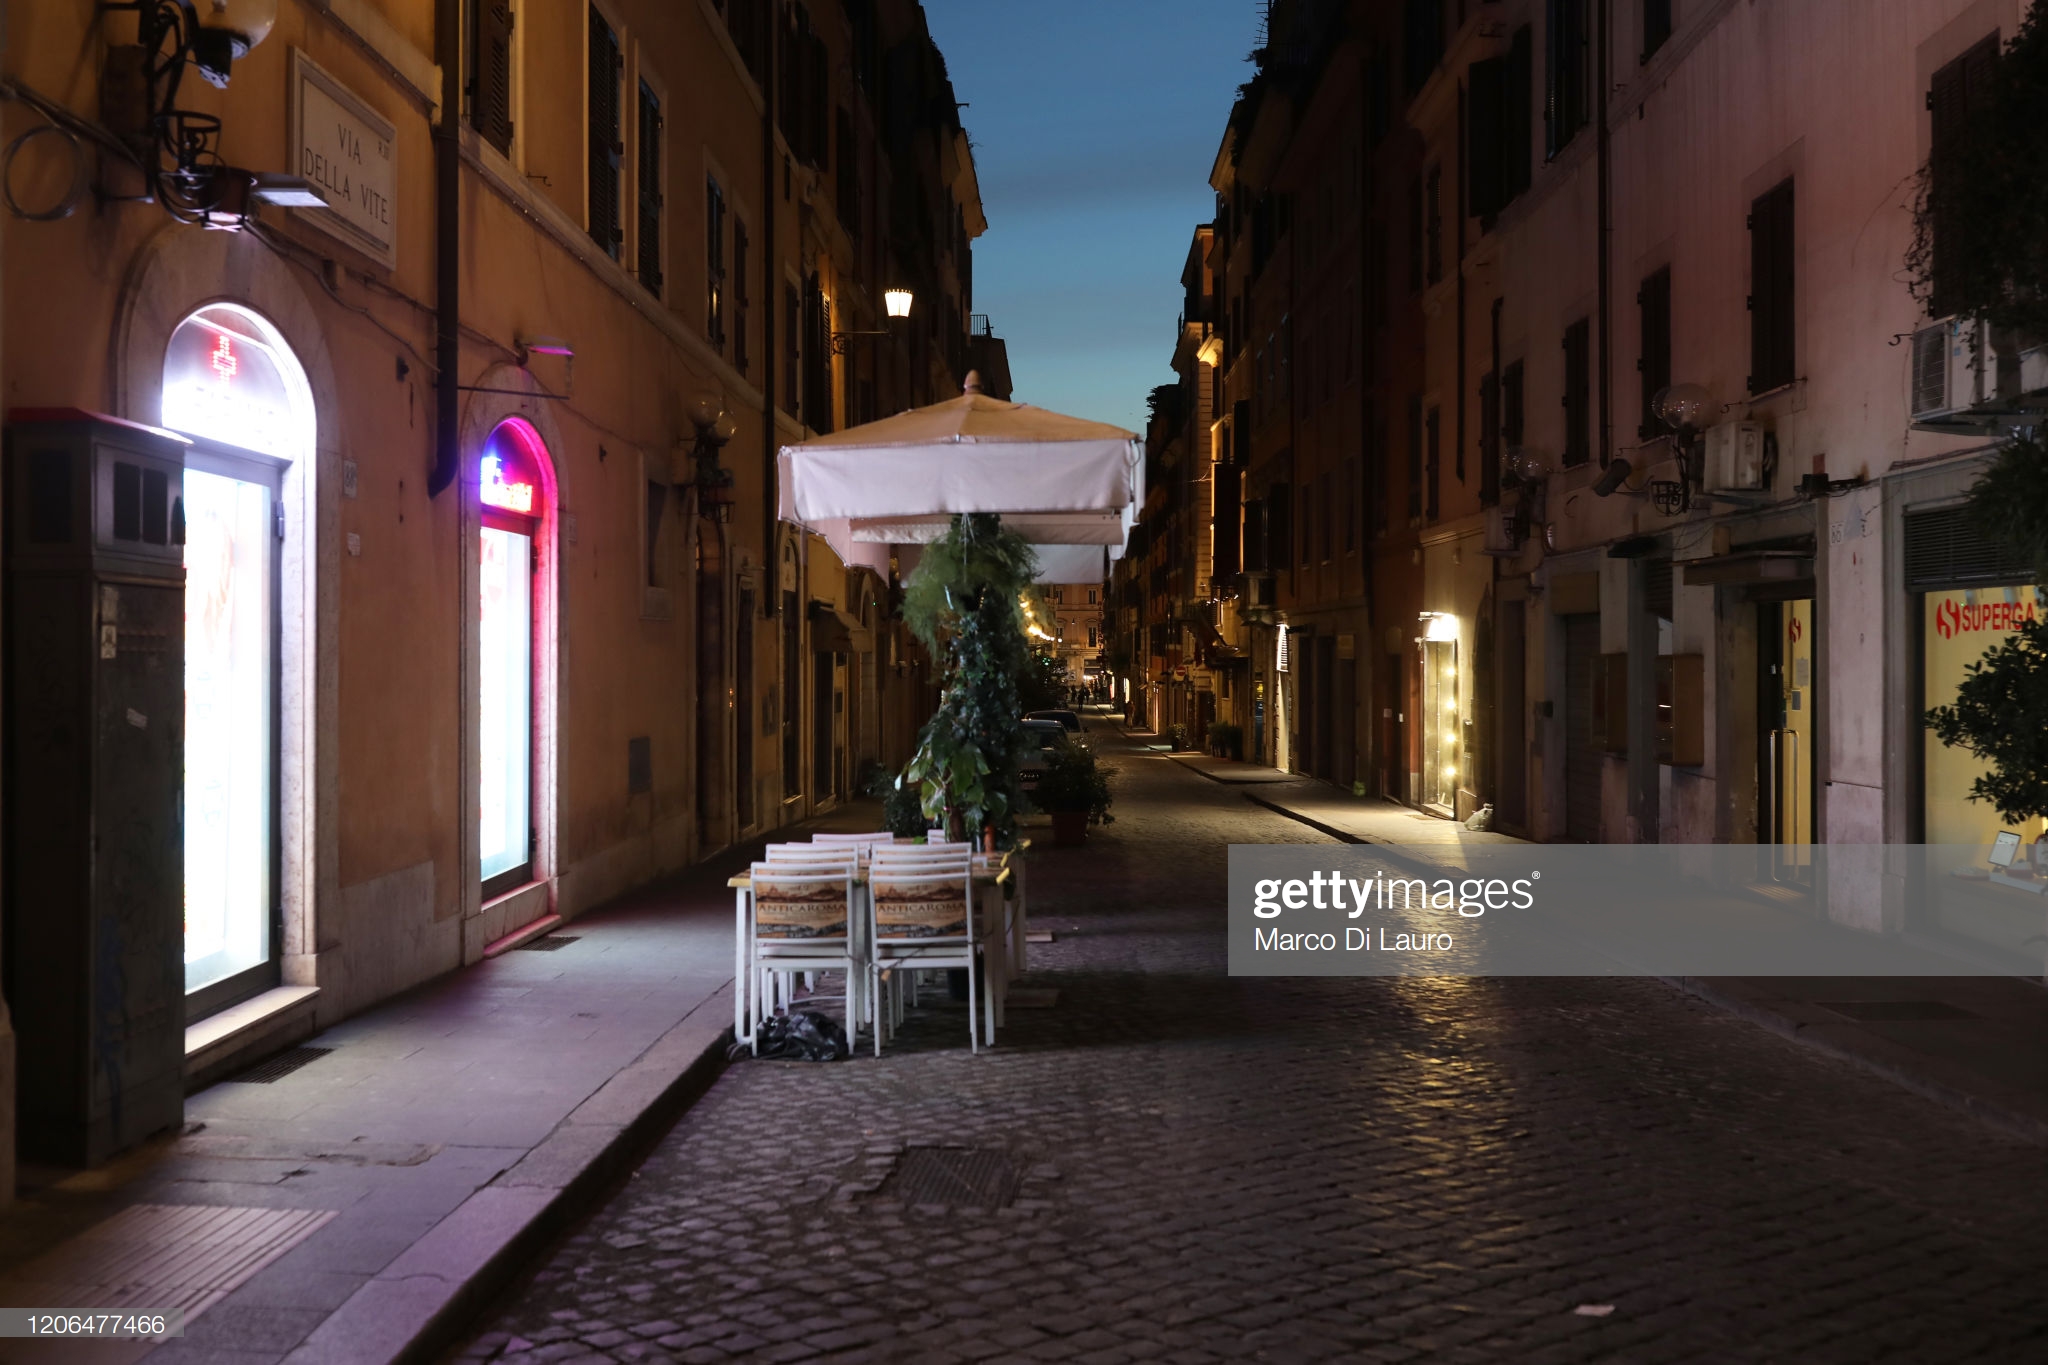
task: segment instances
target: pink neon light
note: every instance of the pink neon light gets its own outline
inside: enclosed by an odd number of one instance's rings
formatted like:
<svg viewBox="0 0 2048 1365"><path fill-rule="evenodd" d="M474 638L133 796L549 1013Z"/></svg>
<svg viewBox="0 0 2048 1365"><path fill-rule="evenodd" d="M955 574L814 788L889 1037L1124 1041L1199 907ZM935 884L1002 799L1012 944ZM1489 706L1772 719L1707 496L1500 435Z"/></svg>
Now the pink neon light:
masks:
<svg viewBox="0 0 2048 1365"><path fill-rule="evenodd" d="M225 333L217 336L216 346L210 358L211 366L224 385L233 379L239 367L239 362L232 349L229 337Z"/></svg>
<svg viewBox="0 0 2048 1365"><path fill-rule="evenodd" d="M481 462L480 499L484 504L523 514L531 514L534 503L534 486L525 482L506 482L503 478L503 459L496 455L486 455Z"/></svg>

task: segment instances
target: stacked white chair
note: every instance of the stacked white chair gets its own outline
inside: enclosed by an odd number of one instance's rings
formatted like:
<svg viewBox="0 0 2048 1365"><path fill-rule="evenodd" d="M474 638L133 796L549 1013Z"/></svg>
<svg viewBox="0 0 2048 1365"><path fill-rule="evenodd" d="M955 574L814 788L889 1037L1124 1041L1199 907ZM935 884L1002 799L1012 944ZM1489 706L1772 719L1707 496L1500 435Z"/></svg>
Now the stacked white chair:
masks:
<svg viewBox="0 0 2048 1365"><path fill-rule="evenodd" d="M884 1016L892 1026L900 1022L904 996L902 982L917 970L965 970L968 974L970 1050L978 1052L983 1030L978 1002L981 971L973 899L972 851L963 844L954 846L911 845L875 849L868 880L870 998L874 1001L875 1047L879 1056ZM896 989L883 992L884 975ZM992 1040L993 1012L988 1020Z"/></svg>
<svg viewBox="0 0 2048 1365"><path fill-rule="evenodd" d="M780 847L770 846L767 860L751 867L750 958L756 1016L749 1034L757 1036L760 1018L794 1000L794 977L801 975L810 983L818 971L843 972L845 1027L851 1044L863 1013L860 990L865 963L856 941L859 901L855 894L856 860L852 857L779 857Z"/></svg>

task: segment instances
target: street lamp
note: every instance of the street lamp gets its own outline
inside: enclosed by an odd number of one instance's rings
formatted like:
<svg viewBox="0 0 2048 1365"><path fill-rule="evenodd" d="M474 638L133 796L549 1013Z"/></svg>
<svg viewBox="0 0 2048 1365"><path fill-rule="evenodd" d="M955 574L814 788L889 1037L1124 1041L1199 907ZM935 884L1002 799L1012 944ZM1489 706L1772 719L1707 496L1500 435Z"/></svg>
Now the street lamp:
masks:
<svg viewBox="0 0 2048 1365"><path fill-rule="evenodd" d="M887 327L880 329L867 329L833 332L829 338L831 352L836 355L848 354L857 339L891 335ZM913 291L898 287L884 291L884 304L886 316L891 319L908 318L913 302Z"/></svg>
<svg viewBox="0 0 2048 1365"><path fill-rule="evenodd" d="M720 453L736 431L736 422L724 406L721 395L701 392L689 401L688 415L697 432L691 453L695 463L694 482L699 494L699 516L719 524L729 523L733 508L733 473L719 464Z"/></svg>

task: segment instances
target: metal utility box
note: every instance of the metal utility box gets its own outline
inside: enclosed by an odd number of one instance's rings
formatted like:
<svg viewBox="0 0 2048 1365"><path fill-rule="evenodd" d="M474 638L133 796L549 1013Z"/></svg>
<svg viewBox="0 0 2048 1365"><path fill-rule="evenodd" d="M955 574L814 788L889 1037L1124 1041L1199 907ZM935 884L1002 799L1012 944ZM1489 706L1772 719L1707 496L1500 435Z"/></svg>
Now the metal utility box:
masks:
<svg viewBox="0 0 2048 1365"><path fill-rule="evenodd" d="M69 409L9 413L5 458L5 721L4 969L18 1042L17 1144L24 1158L66 1165L93 1165L182 1120L184 1053L183 919L184 537L182 437L116 419Z"/></svg>
<svg viewBox="0 0 2048 1365"><path fill-rule="evenodd" d="M1657 761L1665 766L1694 767L1704 765L1704 658L1700 654L1658 656L1655 669Z"/></svg>

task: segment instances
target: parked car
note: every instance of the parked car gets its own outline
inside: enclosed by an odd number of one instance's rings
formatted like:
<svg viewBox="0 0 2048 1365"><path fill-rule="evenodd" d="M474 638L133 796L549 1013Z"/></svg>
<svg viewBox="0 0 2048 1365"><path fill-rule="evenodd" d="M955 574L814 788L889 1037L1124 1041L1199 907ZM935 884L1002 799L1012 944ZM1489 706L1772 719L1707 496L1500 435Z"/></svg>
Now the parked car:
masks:
<svg viewBox="0 0 2048 1365"><path fill-rule="evenodd" d="M1051 709L1028 712L1023 719L1027 721L1041 720L1057 722L1065 731L1079 733L1083 728L1080 718L1075 711L1067 709Z"/></svg>
<svg viewBox="0 0 2048 1365"><path fill-rule="evenodd" d="M1019 775L1019 788L1026 793L1034 792L1049 764L1050 754L1065 742L1066 730L1056 720L1027 717L1021 722L1032 746L1020 764Z"/></svg>

